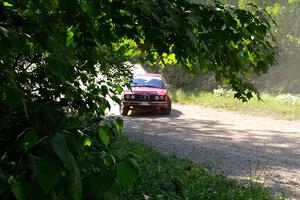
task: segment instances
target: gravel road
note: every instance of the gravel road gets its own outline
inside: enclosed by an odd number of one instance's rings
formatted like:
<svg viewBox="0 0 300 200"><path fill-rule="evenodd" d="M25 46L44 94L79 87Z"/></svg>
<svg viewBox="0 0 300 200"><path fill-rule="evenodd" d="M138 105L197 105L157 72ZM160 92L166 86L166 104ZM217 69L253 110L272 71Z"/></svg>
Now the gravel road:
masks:
<svg viewBox="0 0 300 200"><path fill-rule="evenodd" d="M255 117L222 110L206 109L197 106L185 105L173 105L173 109L170 116L164 116L152 113L134 113L130 116L123 117L125 125L125 133L133 139L138 140L142 139L146 143L167 154L175 153L181 157L190 159L198 163L204 164L214 172L221 172L231 177L245 180L249 177L276 191L283 191L289 195L291 199L300 199L300 121L287 121L277 120L261 117Z"/></svg>

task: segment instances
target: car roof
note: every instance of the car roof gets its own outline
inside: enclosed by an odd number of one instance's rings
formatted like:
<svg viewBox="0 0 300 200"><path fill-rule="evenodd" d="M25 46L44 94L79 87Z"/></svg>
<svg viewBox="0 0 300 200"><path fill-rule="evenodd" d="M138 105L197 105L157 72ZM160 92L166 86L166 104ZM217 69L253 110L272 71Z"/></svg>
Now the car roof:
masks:
<svg viewBox="0 0 300 200"><path fill-rule="evenodd" d="M159 77L161 78L161 75L157 73L140 73L132 75L135 77L138 76L146 76Z"/></svg>

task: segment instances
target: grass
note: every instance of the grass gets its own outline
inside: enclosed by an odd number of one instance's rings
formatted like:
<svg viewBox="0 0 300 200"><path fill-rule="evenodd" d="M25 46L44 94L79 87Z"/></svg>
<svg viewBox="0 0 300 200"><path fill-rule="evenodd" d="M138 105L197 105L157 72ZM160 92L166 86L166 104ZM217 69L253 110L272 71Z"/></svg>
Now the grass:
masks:
<svg viewBox="0 0 300 200"><path fill-rule="evenodd" d="M208 200L257 200L255 199L262 200L283 199L283 197L274 197L265 189L261 186L255 183L249 181L247 184L242 184L235 180L228 178L222 174L213 174L203 167L195 164L189 160L180 159L174 155L168 156L164 155L140 142L136 143L131 142L123 136L118 143L119 151L119 155L126 152L135 157L138 162L140 174L135 183L134 188L127 192L123 193L120 199L143 200L162 199L175 200L179 199L192 200L199 200L203 199Z"/></svg>
<svg viewBox="0 0 300 200"><path fill-rule="evenodd" d="M252 98L249 102L243 102L233 98L233 93L226 93L219 95L215 95L211 93L207 92L202 92L198 93L192 92L185 92L181 90L174 90L169 93L173 101L180 104L192 104L210 108L214 108L230 110L249 114L263 116L268 116L276 119L293 120L300 120L300 101L295 102L293 103L288 101L280 100L267 94L261 94L262 101L260 101L256 98Z"/></svg>

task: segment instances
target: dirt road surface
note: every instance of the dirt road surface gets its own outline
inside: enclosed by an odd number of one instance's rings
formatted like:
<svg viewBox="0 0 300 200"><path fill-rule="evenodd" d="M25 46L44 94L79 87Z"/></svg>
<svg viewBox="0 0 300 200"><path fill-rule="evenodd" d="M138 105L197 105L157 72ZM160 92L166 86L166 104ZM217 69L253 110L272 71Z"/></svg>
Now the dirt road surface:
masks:
<svg viewBox="0 0 300 200"><path fill-rule="evenodd" d="M198 163L204 164L214 172L221 172L231 177L246 180L250 178L276 191L283 191L290 196L290 199L300 199L300 122L285 121L277 120L261 117L256 117L239 114L232 112L221 110L204 109L198 106L184 105L173 105L173 109L170 116L165 116L152 113L134 113L130 116L123 117L124 121L124 132L134 140L142 140L146 143L165 153L169 154L174 153L181 157L190 159Z"/></svg>

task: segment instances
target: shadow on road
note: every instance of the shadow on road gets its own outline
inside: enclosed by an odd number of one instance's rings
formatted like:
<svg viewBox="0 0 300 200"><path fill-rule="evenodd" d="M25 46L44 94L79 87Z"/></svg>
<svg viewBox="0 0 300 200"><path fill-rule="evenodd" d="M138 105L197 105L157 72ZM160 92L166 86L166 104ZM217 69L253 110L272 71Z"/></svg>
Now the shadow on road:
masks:
<svg viewBox="0 0 300 200"><path fill-rule="evenodd" d="M300 160L299 149L300 143L290 139L290 135L297 134L292 132L281 133L277 133L273 130L257 130L253 123L253 129L241 129L231 125L225 124L216 120L209 120L185 118L181 118L182 112L178 110L172 110L170 117L151 114L135 114L130 117L125 117L125 133L135 140L142 140L146 143L154 146L161 151L168 154L175 153L182 157L187 158L210 167L213 172L221 172L227 175L238 177L247 177L252 173L253 178L261 182L266 182L266 184L277 191L283 187L285 192L300 199L300 193L299 189L300 185L297 180L299 177Z"/></svg>
<svg viewBox="0 0 300 200"><path fill-rule="evenodd" d="M156 110L140 111L131 111L130 115L128 116L133 117L148 117L152 118L163 117L172 118L176 118L180 117L183 113L181 111L174 109L172 109L170 115L166 115L161 112Z"/></svg>

